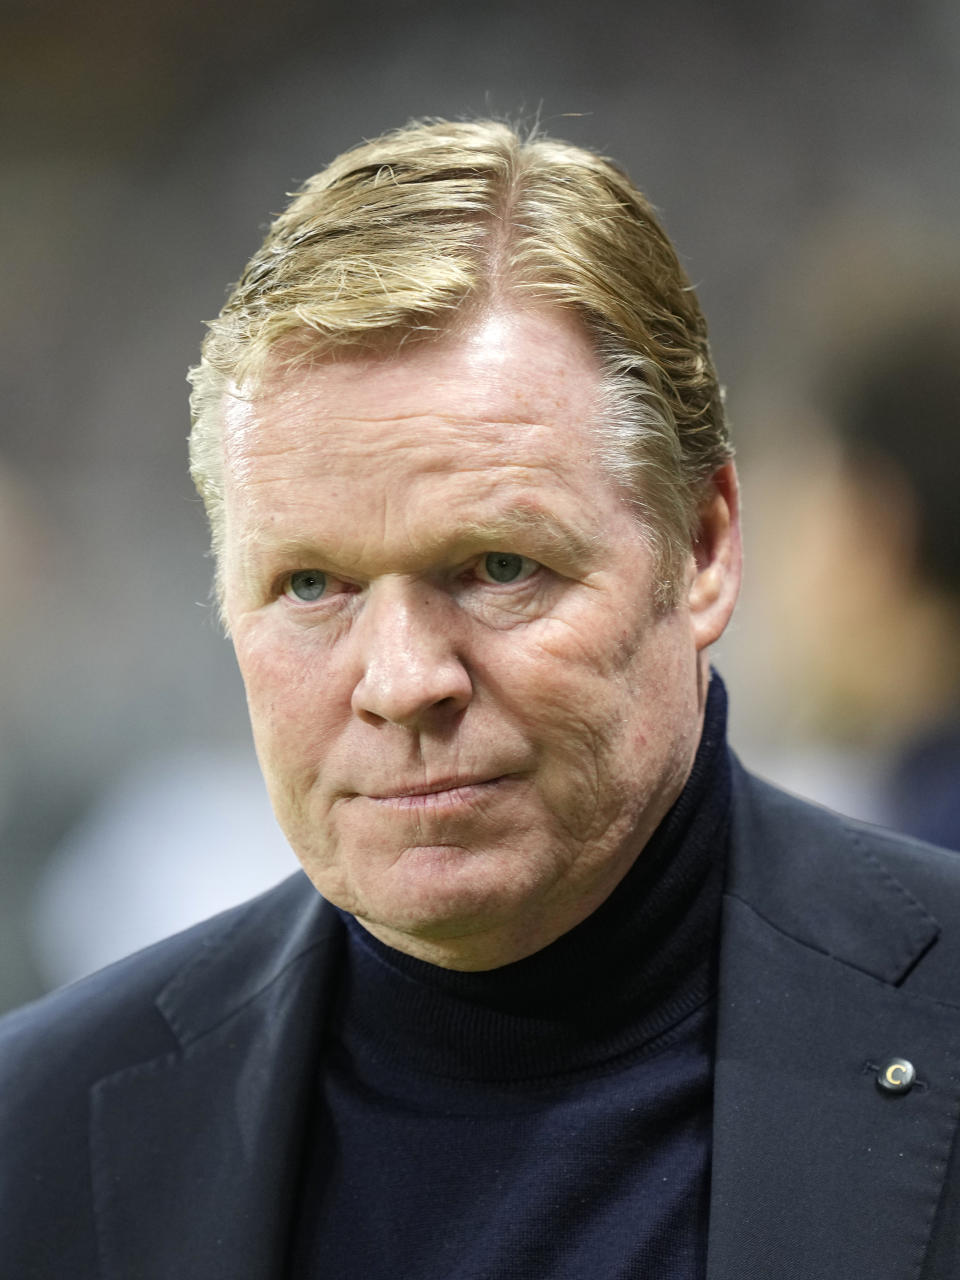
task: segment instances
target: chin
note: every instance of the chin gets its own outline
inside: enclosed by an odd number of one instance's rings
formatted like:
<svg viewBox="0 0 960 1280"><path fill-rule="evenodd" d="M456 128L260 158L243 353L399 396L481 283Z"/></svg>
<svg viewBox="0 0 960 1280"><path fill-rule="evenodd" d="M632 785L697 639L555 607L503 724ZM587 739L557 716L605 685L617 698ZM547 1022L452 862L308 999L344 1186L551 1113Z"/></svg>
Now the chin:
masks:
<svg viewBox="0 0 960 1280"><path fill-rule="evenodd" d="M379 938L403 950L410 950L400 939L418 940L426 944L448 942L485 935L508 928L512 920L529 909L530 898L536 898L535 885L524 884L514 868L506 872L497 858L458 846L423 846L401 851L389 867L373 877L356 876L350 892L341 896L328 892L323 895L354 915ZM313 881L323 894L323 884Z"/></svg>

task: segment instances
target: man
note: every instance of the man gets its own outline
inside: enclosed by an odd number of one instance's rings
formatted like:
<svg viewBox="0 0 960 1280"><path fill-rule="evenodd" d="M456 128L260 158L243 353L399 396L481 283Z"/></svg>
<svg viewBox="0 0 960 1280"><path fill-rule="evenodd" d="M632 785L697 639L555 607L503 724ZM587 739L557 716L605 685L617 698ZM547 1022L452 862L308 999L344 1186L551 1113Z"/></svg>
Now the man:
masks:
<svg viewBox="0 0 960 1280"><path fill-rule="evenodd" d="M704 324L695 297L647 203L614 166L580 150L493 124L430 124L367 143L309 182L275 223L209 334L194 381L193 472L210 514L223 610L246 685L256 743L277 815L307 875L15 1015L2 1026L3 1273L40 1277L627 1277L952 1277L959 1257L955 1138L960 1100L960 870L953 856L848 825L745 776L724 745L725 694L706 657L731 615L739 585L738 491Z"/></svg>

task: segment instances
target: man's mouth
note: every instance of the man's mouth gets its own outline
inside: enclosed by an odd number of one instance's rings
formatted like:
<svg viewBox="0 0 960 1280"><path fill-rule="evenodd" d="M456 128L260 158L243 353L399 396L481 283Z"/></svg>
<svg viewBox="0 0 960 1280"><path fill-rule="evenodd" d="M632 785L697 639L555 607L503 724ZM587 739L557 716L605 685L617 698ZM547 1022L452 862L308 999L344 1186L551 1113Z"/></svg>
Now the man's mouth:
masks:
<svg viewBox="0 0 960 1280"><path fill-rule="evenodd" d="M367 798L377 802L405 807L415 807L474 800L507 779L508 775L490 776L463 776L440 778L429 781L395 785L385 789L366 792Z"/></svg>

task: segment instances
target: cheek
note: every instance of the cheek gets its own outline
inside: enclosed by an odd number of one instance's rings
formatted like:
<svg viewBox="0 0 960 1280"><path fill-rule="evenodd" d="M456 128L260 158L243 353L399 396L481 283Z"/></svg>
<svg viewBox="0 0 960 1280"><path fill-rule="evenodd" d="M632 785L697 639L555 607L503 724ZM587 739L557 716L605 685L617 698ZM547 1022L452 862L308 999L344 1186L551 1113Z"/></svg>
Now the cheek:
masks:
<svg viewBox="0 0 960 1280"><path fill-rule="evenodd" d="M624 709L631 702L629 673L632 663L628 645L622 644L620 620L595 617L578 625L553 621L533 642L504 651L481 672L480 689L489 695L496 715L503 715L516 724L539 758L541 782L551 789L552 802L565 811L572 805L595 802L610 773L609 756L622 748L625 725Z"/></svg>
<svg viewBox="0 0 960 1280"><path fill-rule="evenodd" d="M570 617L553 619L529 635L528 641L497 663L504 689L520 691L524 703L546 717L600 727L608 720L617 723L625 698L635 687L638 674L654 664L658 638L656 621L648 624L645 616L624 616L626 611L604 610L584 610Z"/></svg>
<svg viewBox="0 0 960 1280"><path fill-rule="evenodd" d="M511 687L529 695L514 702L514 711L560 756L577 756L584 771L610 769L609 756L619 756L614 771L639 767L663 753L669 754L673 739L683 737L683 726L696 721L696 655L682 614L626 619L621 615L590 619L591 625L554 631L519 670Z"/></svg>
<svg viewBox="0 0 960 1280"><path fill-rule="evenodd" d="M657 633L656 641L639 654L632 676L623 737L625 755L630 759L637 775L646 778L650 787L681 785L695 753L700 729L700 661L684 617L680 615L668 623Z"/></svg>
<svg viewBox="0 0 960 1280"><path fill-rule="evenodd" d="M296 767L299 760L307 768L320 763L345 705L349 713L349 697L338 685L329 655L319 655L301 642L284 643L262 636L250 636L236 641L237 660L244 682L252 728L257 749L265 768Z"/></svg>

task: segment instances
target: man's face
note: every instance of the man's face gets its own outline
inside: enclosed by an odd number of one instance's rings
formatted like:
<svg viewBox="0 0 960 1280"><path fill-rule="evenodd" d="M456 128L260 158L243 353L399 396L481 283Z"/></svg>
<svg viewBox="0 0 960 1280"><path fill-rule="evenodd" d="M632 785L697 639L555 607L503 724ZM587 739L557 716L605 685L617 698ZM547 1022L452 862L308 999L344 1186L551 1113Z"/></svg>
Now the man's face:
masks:
<svg viewBox="0 0 960 1280"><path fill-rule="evenodd" d="M469 333L394 356L342 359L299 372L253 403L228 400L223 434L226 477L225 604L248 699L257 749L280 824L317 889L390 945L452 968L490 968L538 950L587 916L615 887L684 784L696 748L702 715L700 651L716 634L687 600L667 614L655 610L653 557L623 496L597 463L594 433L600 370L586 338L572 320L546 309L496 313ZM687 596L697 575L691 555Z"/></svg>

